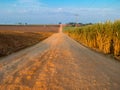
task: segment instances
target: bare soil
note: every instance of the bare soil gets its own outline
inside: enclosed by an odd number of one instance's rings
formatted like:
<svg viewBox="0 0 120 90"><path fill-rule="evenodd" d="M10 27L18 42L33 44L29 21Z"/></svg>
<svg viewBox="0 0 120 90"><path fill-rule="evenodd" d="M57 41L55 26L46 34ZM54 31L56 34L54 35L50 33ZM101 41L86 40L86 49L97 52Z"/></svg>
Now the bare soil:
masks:
<svg viewBox="0 0 120 90"><path fill-rule="evenodd" d="M58 32L59 28L59 25L0 25L0 57L3 56L5 56L17 51L18 51L25 48L36 44L52 35L54 33Z"/></svg>
<svg viewBox="0 0 120 90"><path fill-rule="evenodd" d="M18 32L8 31L10 32L6 31L0 31L0 57L3 56L5 56L17 51L18 51L25 48L36 44L52 35L54 33L48 32L46 32L42 33L44 32L35 33L31 32L33 33L29 32Z"/></svg>
<svg viewBox="0 0 120 90"><path fill-rule="evenodd" d="M0 32L1 30L8 31L18 31L31 32L58 32L59 25L0 25Z"/></svg>

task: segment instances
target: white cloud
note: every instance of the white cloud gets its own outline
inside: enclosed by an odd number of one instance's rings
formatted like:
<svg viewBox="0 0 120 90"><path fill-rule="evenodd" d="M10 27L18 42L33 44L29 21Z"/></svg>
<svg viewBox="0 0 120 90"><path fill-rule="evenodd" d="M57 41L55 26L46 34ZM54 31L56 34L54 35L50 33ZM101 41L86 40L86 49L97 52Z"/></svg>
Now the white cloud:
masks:
<svg viewBox="0 0 120 90"><path fill-rule="evenodd" d="M33 4L40 5L42 4L40 1L36 0L17 0L17 3L22 4L31 4L29 5Z"/></svg>
<svg viewBox="0 0 120 90"><path fill-rule="evenodd" d="M15 2L11 5L10 4L10 9L14 12L18 12L23 13L34 11L38 11L40 8L45 6L46 5L37 0L18 0ZM23 11L24 12L22 12L22 11Z"/></svg>

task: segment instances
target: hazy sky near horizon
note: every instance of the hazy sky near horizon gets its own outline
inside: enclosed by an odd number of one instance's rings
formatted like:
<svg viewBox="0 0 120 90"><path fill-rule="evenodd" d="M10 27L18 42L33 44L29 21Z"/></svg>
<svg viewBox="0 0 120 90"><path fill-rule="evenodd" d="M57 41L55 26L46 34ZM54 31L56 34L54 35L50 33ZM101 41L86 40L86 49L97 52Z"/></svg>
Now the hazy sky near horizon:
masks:
<svg viewBox="0 0 120 90"><path fill-rule="evenodd" d="M55 24L60 22L64 23L69 22L76 22L78 19L78 22L85 23L93 22L91 23L99 22L103 22L107 20L109 20L113 21L119 19L120 19L120 0L0 0L0 24L15 24L21 22L21 23L40 24ZM77 17L75 16L78 15Z"/></svg>

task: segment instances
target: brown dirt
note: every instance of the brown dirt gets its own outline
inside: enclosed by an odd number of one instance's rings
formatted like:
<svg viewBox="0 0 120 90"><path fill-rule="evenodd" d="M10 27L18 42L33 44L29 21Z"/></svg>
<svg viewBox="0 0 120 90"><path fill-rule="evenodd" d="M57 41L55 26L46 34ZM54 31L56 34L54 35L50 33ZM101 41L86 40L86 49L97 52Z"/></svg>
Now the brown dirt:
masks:
<svg viewBox="0 0 120 90"><path fill-rule="evenodd" d="M59 25L0 25L0 32L1 30L8 31L18 31L31 32L58 32Z"/></svg>
<svg viewBox="0 0 120 90"><path fill-rule="evenodd" d="M25 48L36 44L52 35L54 33L48 32L43 32L45 33L41 32L37 33L39 32L35 33L31 32L21 32L7 31L0 31L0 57L3 56L5 56L17 51Z"/></svg>
<svg viewBox="0 0 120 90"><path fill-rule="evenodd" d="M43 40L50 36L54 33L58 32L59 28L59 25L0 25L0 57L3 56L5 56L17 51L27 47L29 46L36 45L34 44L38 43Z"/></svg>
<svg viewBox="0 0 120 90"><path fill-rule="evenodd" d="M19 52L9 56L0 60L0 90L120 90L120 62L118 62L114 60L94 52L83 46L79 44L78 43L61 32L62 33L58 33L53 35L47 39L40 43L28 49ZM61 28L60 28L60 32L63 29Z"/></svg>

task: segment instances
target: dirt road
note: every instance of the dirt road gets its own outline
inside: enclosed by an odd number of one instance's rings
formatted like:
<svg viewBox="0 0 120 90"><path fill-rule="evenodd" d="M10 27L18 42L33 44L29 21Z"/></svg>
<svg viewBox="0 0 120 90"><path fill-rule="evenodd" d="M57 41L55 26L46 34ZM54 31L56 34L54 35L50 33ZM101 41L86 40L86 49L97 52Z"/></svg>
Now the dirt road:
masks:
<svg viewBox="0 0 120 90"><path fill-rule="evenodd" d="M32 47L19 52L11 55L5 58L1 58L0 61L0 90L120 90L120 62L116 61L94 52L79 44L75 41L70 38L66 35L61 32L62 28L61 26L60 31L60 33L55 34L42 42Z"/></svg>

